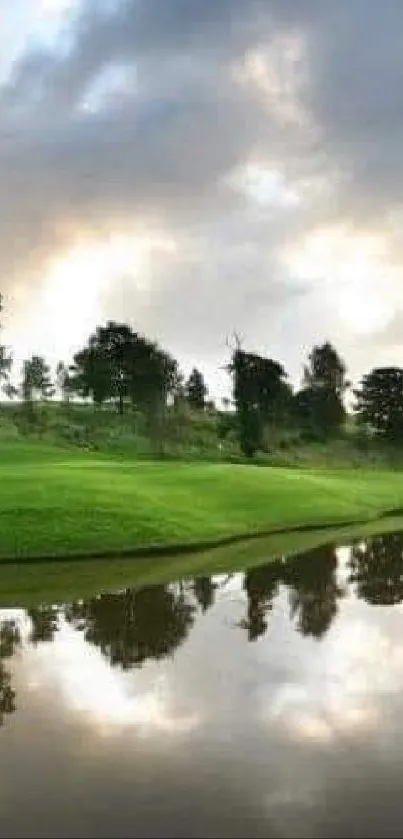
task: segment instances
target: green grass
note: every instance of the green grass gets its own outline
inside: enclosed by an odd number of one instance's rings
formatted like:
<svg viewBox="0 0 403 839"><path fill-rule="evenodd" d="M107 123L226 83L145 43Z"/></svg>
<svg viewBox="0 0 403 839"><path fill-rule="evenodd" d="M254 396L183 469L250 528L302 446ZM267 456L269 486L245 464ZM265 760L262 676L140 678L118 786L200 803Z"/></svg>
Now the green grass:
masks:
<svg viewBox="0 0 403 839"><path fill-rule="evenodd" d="M0 557L68 556L93 552L116 552L144 547L208 542L234 535L245 535L304 525L314 526L372 519L384 511L403 507L403 474L384 470L363 470L321 471L239 465L177 462L137 461L65 450L16 439L0 442Z"/></svg>
<svg viewBox="0 0 403 839"><path fill-rule="evenodd" d="M302 533L283 533L200 552L183 554L179 556L127 559L97 560L83 560L79 562L60 561L52 563L40 563L3 565L0 569L0 607L45 605L61 603L76 599L87 598L103 592L120 590L124 588L166 583L180 579L192 578L196 576L243 571L247 568L265 564L282 556L289 556L312 550L325 542L347 545L358 539L381 533L403 530L403 518L391 518L344 528L333 528L328 531L313 531Z"/></svg>

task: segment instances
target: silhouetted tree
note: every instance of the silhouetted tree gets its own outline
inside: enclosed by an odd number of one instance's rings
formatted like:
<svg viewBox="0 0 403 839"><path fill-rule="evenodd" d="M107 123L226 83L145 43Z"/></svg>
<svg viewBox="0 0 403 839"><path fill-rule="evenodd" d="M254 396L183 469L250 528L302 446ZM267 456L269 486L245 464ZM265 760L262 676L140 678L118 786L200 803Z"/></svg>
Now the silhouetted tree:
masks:
<svg viewBox="0 0 403 839"><path fill-rule="evenodd" d="M355 583L358 597L373 605L391 605L403 602L403 534L398 533L375 536L353 547L350 562L351 575L350 582Z"/></svg>
<svg viewBox="0 0 403 839"><path fill-rule="evenodd" d="M33 355L30 359L24 361L23 366L23 371L22 392L25 403L31 403L37 399L49 399L54 393L54 389L51 380L49 367L42 356Z"/></svg>
<svg viewBox="0 0 403 839"><path fill-rule="evenodd" d="M19 389L13 384L9 381L7 381L3 387L3 391L7 398L11 400L13 400L19 393Z"/></svg>
<svg viewBox="0 0 403 839"><path fill-rule="evenodd" d="M31 631L29 639L31 643L35 646L40 643L49 642L53 641L56 632L58 628L58 608L51 606L43 606L35 608L28 609L28 615L31 621Z"/></svg>
<svg viewBox="0 0 403 839"><path fill-rule="evenodd" d="M132 330L128 325L110 321L104 326L97 327L96 332L90 337L88 345L74 355L74 363L71 368L71 381L75 391L85 397L90 396L96 405L102 405L107 399L116 401L119 413L123 415L125 402L128 399L134 407L144 411L149 416L154 418L161 406L165 406L168 395L174 391L178 378L177 362L155 344Z"/></svg>
<svg viewBox="0 0 403 839"><path fill-rule="evenodd" d="M334 545L326 545L314 549L308 553L292 557L284 565L284 580L290 588L290 597L291 617L296 619L298 631L305 635L312 636L319 639L326 633L337 613L338 601L343 595L343 590L338 586L336 577L337 559Z"/></svg>
<svg viewBox="0 0 403 839"><path fill-rule="evenodd" d="M263 434L266 423L275 417L286 390L286 374L284 369L278 362L241 350L238 346L233 353L232 360L228 368L233 377L233 392L237 415L239 434L239 440L242 452L248 457L252 457L263 445Z"/></svg>
<svg viewBox="0 0 403 839"><path fill-rule="evenodd" d="M172 654L185 639L193 623L194 607L186 601L183 594L178 594L166 586L152 586L140 590L128 589L122 593L101 595L88 601L72 604L66 611L66 618L79 629L84 631L85 639L100 648L112 665L119 665L124 669L142 665L149 658L160 659Z"/></svg>
<svg viewBox="0 0 403 839"><path fill-rule="evenodd" d="M294 415L298 425L306 435L316 438L326 438L338 432L345 419L345 411L339 396L335 391L326 387L305 387L294 395Z"/></svg>
<svg viewBox="0 0 403 839"><path fill-rule="evenodd" d="M249 641L254 641L267 632L267 614L273 609L273 601L278 592L279 584L282 574L282 567L280 562L271 562L266 565L253 568L245 572L243 586L247 596L247 619L240 624L247 629Z"/></svg>
<svg viewBox="0 0 403 839"><path fill-rule="evenodd" d="M203 375L197 368L193 368L186 383L185 390L186 388L186 396L189 403L195 410L204 410L206 402L206 398L208 391Z"/></svg>
<svg viewBox="0 0 403 839"><path fill-rule="evenodd" d="M58 390L61 395L63 402L68 403L71 395L72 389L72 384L68 366L62 361L59 361L56 367L56 385Z"/></svg>
<svg viewBox="0 0 403 839"><path fill-rule="evenodd" d="M363 377L360 388L354 392L356 397L355 410L359 424L370 426L379 435L391 440L403 440L403 369L395 367L386 367L384 368L376 368Z"/></svg>
<svg viewBox="0 0 403 839"><path fill-rule="evenodd" d="M315 436L327 437L337 432L341 427L345 419L345 411L343 403L343 396L350 384L346 377L346 365L330 342L326 342L322 345L314 346L308 358L308 363L304 368L303 387L296 395L294 401L294 414L298 423L306 433Z"/></svg>
<svg viewBox="0 0 403 839"><path fill-rule="evenodd" d="M341 400L346 390L350 385L346 378L346 365L330 342L326 342L322 345L318 346L314 346L308 358L308 363L304 368L304 386L311 388L324 388L337 394Z"/></svg>

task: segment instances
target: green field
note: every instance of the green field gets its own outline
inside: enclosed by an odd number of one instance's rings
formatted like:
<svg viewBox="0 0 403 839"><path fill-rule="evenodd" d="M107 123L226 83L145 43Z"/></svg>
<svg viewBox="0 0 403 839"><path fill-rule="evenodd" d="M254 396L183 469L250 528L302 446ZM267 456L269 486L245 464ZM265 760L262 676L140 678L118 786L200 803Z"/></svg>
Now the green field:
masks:
<svg viewBox="0 0 403 839"><path fill-rule="evenodd" d="M17 439L0 443L0 558L56 557L136 550L158 546L196 545L232 536L265 533L283 528L337 524L369 520L386 511L403 508L403 473L382 470L365 470L321 471L241 465L175 462L139 461L66 450Z"/></svg>

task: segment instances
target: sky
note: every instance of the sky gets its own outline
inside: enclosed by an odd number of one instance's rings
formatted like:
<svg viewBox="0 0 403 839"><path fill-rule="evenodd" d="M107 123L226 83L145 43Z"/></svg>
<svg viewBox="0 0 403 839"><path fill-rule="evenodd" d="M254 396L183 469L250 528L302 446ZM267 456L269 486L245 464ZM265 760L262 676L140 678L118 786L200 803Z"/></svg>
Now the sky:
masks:
<svg viewBox="0 0 403 839"><path fill-rule="evenodd" d="M97 323L110 318L127 321L175 354L186 371L195 363L203 369L215 396L229 387L224 369L234 332L247 348L281 360L296 384L312 344L331 339L345 358L354 381L376 364L401 364L403 335L403 4L396 0L248 0L16 0L0 12L0 288L5 297L4 336L19 360L36 351L53 362L71 357Z"/></svg>

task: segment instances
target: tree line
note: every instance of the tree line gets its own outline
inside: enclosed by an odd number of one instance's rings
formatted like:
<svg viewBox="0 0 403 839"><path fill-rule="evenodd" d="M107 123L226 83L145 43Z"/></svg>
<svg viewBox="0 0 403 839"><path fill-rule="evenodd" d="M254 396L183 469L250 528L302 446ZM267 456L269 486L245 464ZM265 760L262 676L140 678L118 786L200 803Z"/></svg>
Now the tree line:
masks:
<svg viewBox="0 0 403 839"><path fill-rule="evenodd" d="M60 360L53 377L44 356L34 355L23 362L21 383L17 385L12 382L12 356L7 347L0 343L0 385L7 398L19 397L31 412L37 401L52 399L58 392L66 403L75 398L91 401L97 409L112 403L121 416L129 410L140 411L148 419L150 431L156 426L170 406L176 407L186 402L194 411L202 412L215 406L208 399L208 390L203 373L195 367L185 380L177 360L156 342L135 331L128 324L111 321L97 327L86 343L74 356L70 364ZM308 438L329 438L340 433L346 421L345 397L352 384L348 381L346 364L330 341L313 347L304 366L301 387L293 390L284 366L277 360L247 351L236 338L227 370L232 382L232 417L242 452L248 457L265 450L270 433L277 429L297 429ZM358 388L353 390L353 409L358 425L374 435L395 442L403 441L403 368L392 367L376 367L363 377ZM4 303L0 294L0 314ZM229 409L231 400L226 400Z"/></svg>

